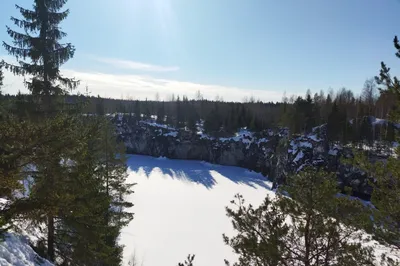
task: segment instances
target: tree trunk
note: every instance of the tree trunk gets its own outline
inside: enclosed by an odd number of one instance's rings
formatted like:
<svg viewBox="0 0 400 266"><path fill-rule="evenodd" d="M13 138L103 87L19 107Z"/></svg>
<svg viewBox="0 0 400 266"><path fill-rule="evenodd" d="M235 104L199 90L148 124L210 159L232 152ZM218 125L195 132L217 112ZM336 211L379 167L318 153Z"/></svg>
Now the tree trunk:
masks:
<svg viewBox="0 0 400 266"><path fill-rule="evenodd" d="M54 262L55 260L54 236L55 227L54 226L54 217L51 215L49 215L48 218L48 234L47 238L48 246L48 250L47 252L49 261Z"/></svg>
<svg viewBox="0 0 400 266"><path fill-rule="evenodd" d="M304 265L306 266L310 266L310 217L311 216L307 215L305 229L304 235L305 247Z"/></svg>

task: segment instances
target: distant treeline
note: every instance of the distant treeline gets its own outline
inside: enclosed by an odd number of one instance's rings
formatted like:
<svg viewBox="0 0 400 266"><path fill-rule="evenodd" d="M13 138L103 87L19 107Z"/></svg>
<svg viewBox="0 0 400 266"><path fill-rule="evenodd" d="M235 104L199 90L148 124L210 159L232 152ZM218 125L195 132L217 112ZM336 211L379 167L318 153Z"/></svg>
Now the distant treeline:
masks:
<svg viewBox="0 0 400 266"><path fill-rule="evenodd" d="M64 100L65 104L74 104L78 102L84 103L83 112L101 115L108 113L127 113L138 119L149 119L155 115L157 122L181 128L185 127L189 130L196 130L196 123L203 119L205 132L212 135L229 135L234 133L240 128L246 127L251 130L258 131L279 127L289 127L291 134L299 134L311 131L313 127L323 124L328 124L328 136L331 141L353 142L381 140L394 141L394 125L383 123L371 123L371 117L386 119L389 112L394 107L394 97L388 93L379 94L378 89L373 79L369 79L365 83L360 95L356 96L352 91L344 88L335 92L331 90L326 94L323 90L318 93L307 92L305 97L297 96L283 97L281 102L274 103L258 101L251 98L246 102L230 102L205 100L200 97L196 99L189 99L186 95L173 97L169 101L113 99L81 95L70 95ZM21 112L27 106L31 96L19 94L17 96L5 95L15 107L17 112Z"/></svg>

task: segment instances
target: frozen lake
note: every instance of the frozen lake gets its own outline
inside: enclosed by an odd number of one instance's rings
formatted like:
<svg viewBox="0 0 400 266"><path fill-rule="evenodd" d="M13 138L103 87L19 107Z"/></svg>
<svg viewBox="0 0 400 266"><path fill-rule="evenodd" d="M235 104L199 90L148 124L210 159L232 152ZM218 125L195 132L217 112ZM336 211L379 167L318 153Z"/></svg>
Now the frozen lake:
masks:
<svg viewBox="0 0 400 266"><path fill-rule="evenodd" d="M254 173L242 168L213 165L204 162L162 159L144 156L131 155L128 160L129 182L137 183L134 189L135 193L128 199L136 205L131 209L135 214L134 220L123 230L120 242L125 245L124 256L124 265L128 265L128 261L135 254L140 266L175 266L186 258L188 254L196 254L195 266L224 266L224 259L236 260L230 247L225 245L222 238L223 233L231 235L233 231L230 220L226 215L225 207L229 205L235 194L239 193L243 195L248 203L259 205L268 193L273 194L270 190L272 184L266 181L262 175Z"/></svg>

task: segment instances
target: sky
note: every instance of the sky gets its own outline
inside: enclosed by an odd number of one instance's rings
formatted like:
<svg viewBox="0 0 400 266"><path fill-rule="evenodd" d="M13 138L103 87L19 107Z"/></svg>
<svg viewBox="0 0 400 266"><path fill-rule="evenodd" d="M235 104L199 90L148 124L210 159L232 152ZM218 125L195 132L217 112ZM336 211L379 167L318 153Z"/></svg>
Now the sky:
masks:
<svg viewBox="0 0 400 266"><path fill-rule="evenodd" d="M157 92L165 101L173 95L186 95L191 99L199 89L206 98L213 99L218 96L225 100L241 101L252 96L263 101L279 101L284 93L302 95L309 89L314 92L345 87L359 93L366 79L378 75L381 60L388 64L396 75L400 69L400 63L394 56L393 39L396 34L400 35L400 0L256 0L84 0L68 0L66 7L72 12L60 27L69 34L63 41L73 43L76 49L75 57L62 67L63 74L81 80L80 92L84 92L86 87L91 94L114 98L135 99L154 99ZM2 0L0 4L0 40L12 43L4 25L11 25L10 16L20 17L15 4L28 8L32 8L33 0ZM26 91L21 78L6 73L4 92ZM14 61L1 46L0 57L10 62Z"/></svg>

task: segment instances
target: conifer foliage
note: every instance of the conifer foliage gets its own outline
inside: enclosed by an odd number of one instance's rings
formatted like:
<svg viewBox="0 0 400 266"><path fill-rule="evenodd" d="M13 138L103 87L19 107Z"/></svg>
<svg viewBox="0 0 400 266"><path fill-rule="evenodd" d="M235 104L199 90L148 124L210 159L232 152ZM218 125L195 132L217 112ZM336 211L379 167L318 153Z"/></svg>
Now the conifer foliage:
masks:
<svg viewBox="0 0 400 266"><path fill-rule="evenodd" d="M11 17L12 22L18 27L22 29L25 33L14 31L11 27L7 27L7 32L13 40L13 44L11 45L3 41L3 45L9 54L15 56L18 61L18 65L5 63L5 68L17 75L32 75L33 77L30 81L26 81L27 88L35 95L39 95L47 97L51 95L60 95L65 91L60 85L70 89L77 87L77 82L73 79L63 77L60 73L59 67L73 57L75 49L70 43L64 44L59 41L67 34L62 31L59 25L69 15L69 9L60 12L67 0L34 0L33 10L29 10L17 5L16 7L22 15L22 19Z"/></svg>
<svg viewBox="0 0 400 266"><path fill-rule="evenodd" d="M328 265L375 265L371 247L363 247L361 235L357 232L357 228L348 224L349 220L362 222L366 218L362 211L362 204L346 197L337 197L336 181L332 176L324 172L309 169L291 177L289 182L290 186L283 187L276 199L267 197L259 207L255 208L251 205L246 205L244 198L238 194L233 202L234 208L227 208L227 214L232 220L233 226L238 235L231 237L224 235L224 242L231 246L234 252L239 255L239 260L234 266L256 265L269 266L303 265L307 266Z"/></svg>
<svg viewBox="0 0 400 266"><path fill-rule="evenodd" d="M126 183L127 171L123 148L117 142L114 130L105 116L93 117L81 116L80 103L71 107L79 112L71 112L59 101L57 96L66 95L68 90L78 85L77 81L61 76L59 67L73 57L75 49L71 44L63 44L59 41L66 36L59 25L69 14L69 10L61 11L67 0L34 0L33 11L17 6L24 20L11 18L15 25L23 29L25 34L20 33L7 26L7 32L14 39L13 46L2 43L9 53L17 57L18 65L4 63L5 68L15 74L31 79L25 83L33 95L18 95L11 108L1 108L0 119L0 196L8 201L0 210L0 227L3 232L10 226L17 226L16 220L22 220L36 228L44 228L42 234L38 236L37 250L41 256L58 265L119 265L122 260L122 248L117 241L121 230L134 216L126 210L133 205L125 200L132 191L132 186ZM99 106L99 112L104 112L104 107ZM39 110L33 114L27 110Z"/></svg>
<svg viewBox="0 0 400 266"><path fill-rule="evenodd" d="M193 266L193 262L195 257L195 255L191 255L189 254L187 258L184 262L185 263L179 263L178 266Z"/></svg>
<svg viewBox="0 0 400 266"><path fill-rule="evenodd" d="M3 86L4 75L3 72L3 64L5 63L1 62L0 63L0 92L1 94L1 90Z"/></svg>
<svg viewBox="0 0 400 266"><path fill-rule="evenodd" d="M17 205L16 198L19 193L17 192L22 192L23 187L21 185L24 176L20 170L30 163L31 155L34 149L36 143L40 141L37 136L37 132L34 126L29 123L20 121L14 117L9 115L2 110L0 110L0 137L0 198L7 200L7 203L0 209L0 235L9 229L11 219L16 215L16 211L21 211L15 209ZM4 102L0 100L1 104Z"/></svg>
<svg viewBox="0 0 400 266"><path fill-rule="evenodd" d="M357 154L352 162L357 167L365 171L375 181L370 183L373 187L371 202L376 208L372 209L374 218L367 229L379 240L387 243L400 250L400 208L399 204L400 192L400 165L398 157L400 154L400 149L398 146L396 150L397 157L389 157L385 162L379 161L371 164L365 154ZM400 122L400 83L398 77L391 77L390 70L382 61L381 66L380 75L376 77L376 81L381 86L380 90L382 95L390 94L395 96L395 106L389 115L391 122L396 124ZM400 58L400 44L397 35L394 39L394 44L396 51L396 56ZM398 134L396 137L397 141L400 141Z"/></svg>

